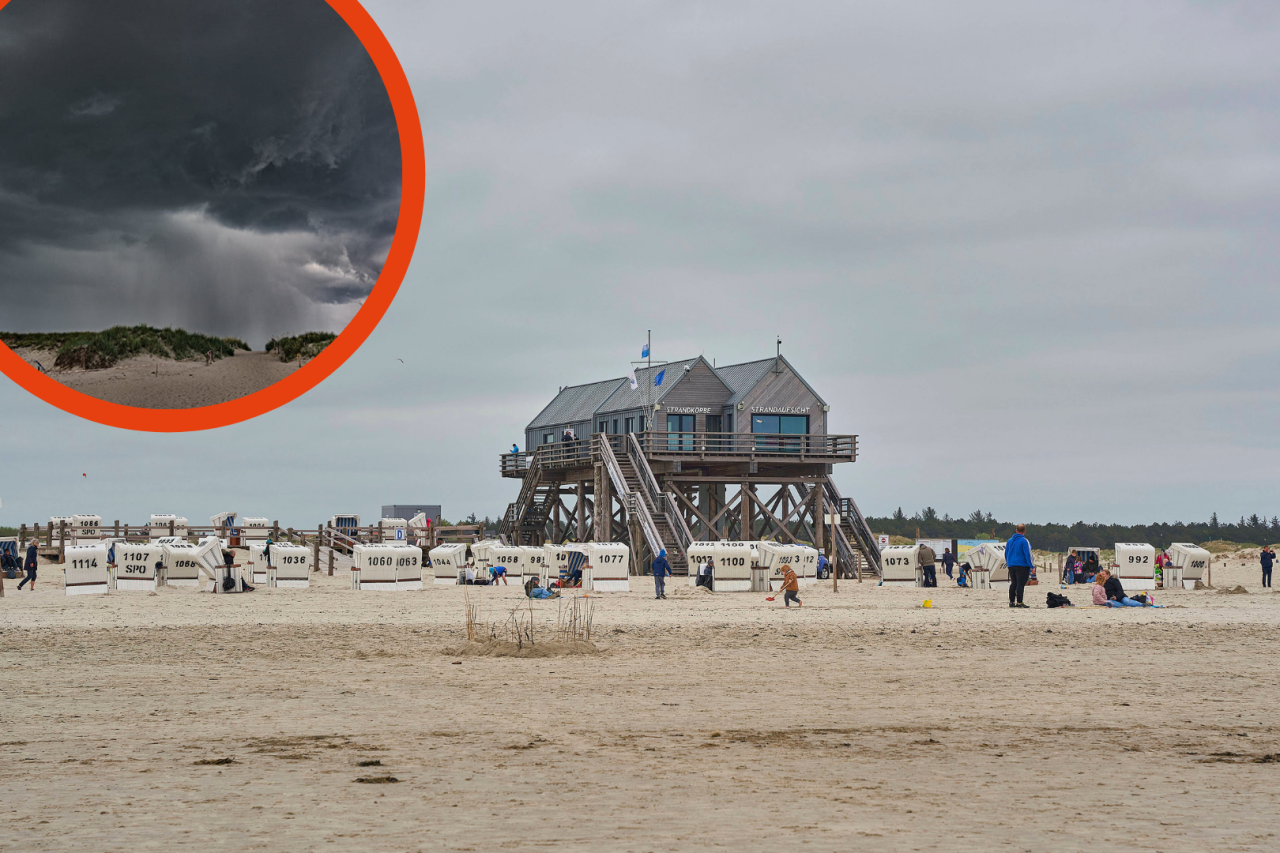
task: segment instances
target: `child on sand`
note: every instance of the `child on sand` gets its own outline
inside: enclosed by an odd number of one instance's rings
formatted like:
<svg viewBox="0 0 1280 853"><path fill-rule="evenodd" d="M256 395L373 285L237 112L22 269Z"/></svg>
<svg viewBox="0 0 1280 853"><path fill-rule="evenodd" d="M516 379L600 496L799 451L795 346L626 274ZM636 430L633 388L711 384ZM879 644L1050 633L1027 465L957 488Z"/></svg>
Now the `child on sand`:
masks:
<svg viewBox="0 0 1280 853"><path fill-rule="evenodd" d="M780 567L783 574L784 606L789 607L791 601L795 601L798 607L803 605L798 596L798 579L790 564L785 563Z"/></svg>
<svg viewBox="0 0 1280 853"><path fill-rule="evenodd" d="M1099 576L1095 578L1092 587L1092 603L1096 606L1108 606L1108 601L1105 589L1105 577Z"/></svg>

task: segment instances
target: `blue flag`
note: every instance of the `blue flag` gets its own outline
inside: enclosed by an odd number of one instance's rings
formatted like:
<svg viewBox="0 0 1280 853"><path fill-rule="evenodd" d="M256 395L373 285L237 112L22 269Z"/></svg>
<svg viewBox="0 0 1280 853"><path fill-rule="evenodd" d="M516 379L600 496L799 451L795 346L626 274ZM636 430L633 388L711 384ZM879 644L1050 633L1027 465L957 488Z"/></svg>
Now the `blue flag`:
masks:
<svg viewBox="0 0 1280 853"><path fill-rule="evenodd" d="M654 381L654 386L661 386L664 378L665 373L665 369L663 369L655 376Z"/></svg>
<svg viewBox="0 0 1280 853"><path fill-rule="evenodd" d="M649 355L650 350L650 346L647 342L642 346L641 357L646 359Z"/></svg>

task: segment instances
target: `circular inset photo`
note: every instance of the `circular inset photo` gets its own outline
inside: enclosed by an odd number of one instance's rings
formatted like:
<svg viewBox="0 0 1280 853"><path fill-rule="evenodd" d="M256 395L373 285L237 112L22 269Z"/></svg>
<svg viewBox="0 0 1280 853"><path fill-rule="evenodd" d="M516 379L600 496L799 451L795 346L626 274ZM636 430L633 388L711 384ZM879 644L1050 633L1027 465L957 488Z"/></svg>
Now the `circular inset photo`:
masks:
<svg viewBox="0 0 1280 853"><path fill-rule="evenodd" d="M216 3L176 3L164 0L0 0L0 342L0 370L31 392L62 409L104 424L155 431L203 429L241 421L282 405L317 384L358 348L386 311L407 268L421 221L424 174L421 130L407 80L386 39L356 0L220 0Z"/></svg>

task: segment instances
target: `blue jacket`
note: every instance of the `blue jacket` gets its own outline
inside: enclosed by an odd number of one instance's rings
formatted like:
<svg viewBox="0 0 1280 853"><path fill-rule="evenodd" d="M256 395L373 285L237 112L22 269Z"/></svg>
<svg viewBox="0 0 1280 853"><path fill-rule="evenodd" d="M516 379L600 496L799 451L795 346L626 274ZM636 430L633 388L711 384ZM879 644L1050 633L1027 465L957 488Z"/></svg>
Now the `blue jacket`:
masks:
<svg viewBox="0 0 1280 853"><path fill-rule="evenodd" d="M1272 553L1266 551L1261 552L1261 564L1262 568L1269 570L1272 568L1275 559Z"/></svg>
<svg viewBox="0 0 1280 853"><path fill-rule="evenodd" d="M1005 552L1006 564L1011 567L1022 567L1031 568L1034 564L1031 549L1028 541L1023 534L1016 533L1007 541Z"/></svg>
<svg viewBox="0 0 1280 853"><path fill-rule="evenodd" d="M652 572L654 577L665 577L671 575L671 567L667 559L662 556L657 556L652 563Z"/></svg>

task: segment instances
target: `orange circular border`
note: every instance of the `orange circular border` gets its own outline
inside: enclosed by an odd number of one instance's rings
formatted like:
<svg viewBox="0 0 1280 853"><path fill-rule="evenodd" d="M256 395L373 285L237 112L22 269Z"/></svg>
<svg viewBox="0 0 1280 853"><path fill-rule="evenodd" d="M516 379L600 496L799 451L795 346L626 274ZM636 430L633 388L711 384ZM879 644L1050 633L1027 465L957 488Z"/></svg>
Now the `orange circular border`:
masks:
<svg viewBox="0 0 1280 853"><path fill-rule="evenodd" d="M405 72L383 32L357 0L324 0L344 19L372 58L390 98L400 139L402 167L402 185L399 218L390 251L374 287L359 311L333 343L296 372L266 388L226 403L188 409L148 409L106 402L74 390L33 368L6 346L0 343L0 371L32 394L69 413L101 424L138 431L179 432L216 428L244 421L283 406L320 383L343 364L373 332L392 302L407 271L420 231L425 194L425 159L423 139L416 105ZM10 0L0 0L1 10Z"/></svg>

